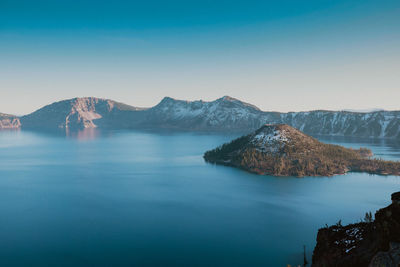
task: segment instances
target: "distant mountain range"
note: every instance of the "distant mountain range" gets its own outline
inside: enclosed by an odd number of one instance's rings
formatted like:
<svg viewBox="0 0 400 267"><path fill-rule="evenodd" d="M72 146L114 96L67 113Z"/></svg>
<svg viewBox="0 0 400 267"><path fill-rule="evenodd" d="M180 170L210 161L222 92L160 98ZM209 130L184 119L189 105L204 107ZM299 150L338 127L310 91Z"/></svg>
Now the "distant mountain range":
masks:
<svg viewBox="0 0 400 267"><path fill-rule="evenodd" d="M166 97L156 106L149 108L138 108L111 100L90 97L69 99L53 103L25 116L15 116L0 113L0 128L47 129L80 129L89 128L124 129L170 129L182 131L228 132L250 132L267 123L281 123L288 124L308 134L315 135L324 135L347 136L382 138L400 139L400 111L378 111L368 112L328 111L320 110L305 112L292 112L286 113L262 111L255 106L228 96L225 96L214 101L184 101Z"/></svg>

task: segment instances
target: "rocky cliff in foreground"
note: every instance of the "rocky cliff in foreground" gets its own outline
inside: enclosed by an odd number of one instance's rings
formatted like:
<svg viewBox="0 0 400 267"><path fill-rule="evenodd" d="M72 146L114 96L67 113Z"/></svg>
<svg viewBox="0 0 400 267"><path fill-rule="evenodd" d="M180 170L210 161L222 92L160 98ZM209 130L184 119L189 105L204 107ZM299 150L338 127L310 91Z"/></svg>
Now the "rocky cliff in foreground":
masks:
<svg viewBox="0 0 400 267"><path fill-rule="evenodd" d="M339 224L318 230L317 243L313 253L312 266L317 267L362 267L366 266L373 267L395 267L400 266L400 192L392 194L392 204L385 208L381 209L376 212L374 221L370 218L364 222L343 226Z"/></svg>
<svg viewBox="0 0 400 267"><path fill-rule="evenodd" d="M237 167L245 170L251 172L264 175L287 176L330 176L338 174L343 174L349 171L360 172L367 172L373 174L389 174L400 175L400 162L395 162L372 159L368 158L373 155L370 150L361 148L357 150L345 148L337 145L326 144L319 141L288 125L282 124L271 125L267 124L250 134L236 139L213 150L208 151L204 154L204 158L207 162Z"/></svg>
<svg viewBox="0 0 400 267"><path fill-rule="evenodd" d="M21 128L40 129L48 128L52 129L63 128L67 129L84 128L139 129L169 129L183 131L223 132L232 132L249 133L267 123L272 124L288 124L310 135L324 135L400 139L400 111L376 111L367 113L343 111L324 111L320 110L307 112L291 112L287 113L273 112L265 112L252 105L228 96L211 101L185 101L166 97L156 106L146 109L137 108L110 100L91 97L70 99L57 102L44 107L30 114L15 119L12 123L12 127L19 127L19 119ZM0 124L0 128L10 128L10 122L6 121Z"/></svg>

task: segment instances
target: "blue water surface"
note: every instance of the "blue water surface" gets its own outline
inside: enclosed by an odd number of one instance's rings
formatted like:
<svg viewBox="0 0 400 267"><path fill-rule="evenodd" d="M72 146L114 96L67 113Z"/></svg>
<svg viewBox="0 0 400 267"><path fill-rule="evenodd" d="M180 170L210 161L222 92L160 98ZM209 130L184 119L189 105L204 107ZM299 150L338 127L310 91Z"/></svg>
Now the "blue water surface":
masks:
<svg viewBox="0 0 400 267"><path fill-rule="evenodd" d="M204 152L234 138L228 135L177 133L153 133L126 131L103 132L95 130L87 130L83 132L60 134L19 131L0 131L0 266L237 266L281 266L301 264L303 257L303 245L306 245L307 257L310 262L318 228L326 224L358 222L367 211L375 211L390 203L390 193L400 190L400 177L351 173L339 176L306 178L259 176L229 167L206 164L201 156ZM320 137L324 141L356 148L362 146L371 148L379 158L400 160L399 144L383 141Z"/></svg>

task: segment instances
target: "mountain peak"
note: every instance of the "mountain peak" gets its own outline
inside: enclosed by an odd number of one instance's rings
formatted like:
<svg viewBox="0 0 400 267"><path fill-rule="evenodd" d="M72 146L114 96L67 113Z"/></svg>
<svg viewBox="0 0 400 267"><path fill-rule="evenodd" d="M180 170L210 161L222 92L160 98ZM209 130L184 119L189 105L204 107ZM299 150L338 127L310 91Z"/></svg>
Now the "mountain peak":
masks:
<svg viewBox="0 0 400 267"><path fill-rule="evenodd" d="M220 99L224 101L241 101L237 99L227 95L224 96L220 98Z"/></svg>
<svg viewBox="0 0 400 267"><path fill-rule="evenodd" d="M190 102L188 101L180 100L167 96L166 96L154 107L168 105L173 105L175 103L186 102Z"/></svg>
<svg viewBox="0 0 400 267"><path fill-rule="evenodd" d="M259 108L251 104L240 100L233 97L229 96L226 95L212 102L221 103L222 103L226 105L232 105L241 106L247 108L253 109L257 111L261 111Z"/></svg>
<svg viewBox="0 0 400 267"><path fill-rule="evenodd" d="M110 101L112 100L90 96L87 96L83 97L77 97L61 100L53 102L53 104L56 103L65 102L69 102L86 101Z"/></svg>
<svg viewBox="0 0 400 267"><path fill-rule="evenodd" d="M256 135L264 134L269 135L280 135L284 139L285 139L303 138L317 140L305 134L299 130L287 124L265 124L253 133Z"/></svg>
<svg viewBox="0 0 400 267"><path fill-rule="evenodd" d="M78 97L60 101L47 105L32 113L21 117L21 122L24 128L30 128L53 129L59 128L66 129L72 129L95 128L100 125L105 128L114 124L114 116L118 115L122 117L126 114L140 109L125 104L106 99L94 97Z"/></svg>
<svg viewBox="0 0 400 267"><path fill-rule="evenodd" d="M300 144L304 144L301 146L308 146L309 150L319 141L286 124L265 124L260 128L250 135L250 142L258 151L280 154L284 154L286 150L284 149L286 145L294 146L298 146Z"/></svg>
<svg viewBox="0 0 400 267"><path fill-rule="evenodd" d="M162 98L164 99L161 100L161 102L170 101L176 101L178 100L168 96L166 96Z"/></svg>
<svg viewBox="0 0 400 267"><path fill-rule="evenodd" d="M107 99L101 98L90 96L86 96L84 97L77 97L70 99L73 100L105 100Z"/></svg>

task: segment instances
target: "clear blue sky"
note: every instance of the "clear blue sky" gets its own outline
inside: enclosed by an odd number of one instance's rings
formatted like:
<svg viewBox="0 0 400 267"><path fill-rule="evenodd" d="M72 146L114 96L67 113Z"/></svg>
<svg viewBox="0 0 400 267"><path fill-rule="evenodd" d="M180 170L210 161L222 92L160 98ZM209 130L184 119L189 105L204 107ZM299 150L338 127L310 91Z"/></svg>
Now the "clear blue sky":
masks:
<svg viewBox="0 0 400 267"><path fill-rule="evenodd" d="M165 96L191 100L199 99L210 100L229 95L254 104L265 110L288 111L319 109L354 109L373 108L400 109L400 0L296 1L279 0L275 1L121 1L54 0L40 1L0 0L0 112L19 114L28 113L41 106L57 100L79 96L94 96L113 99L137 106L153 106Z"/></svg>

